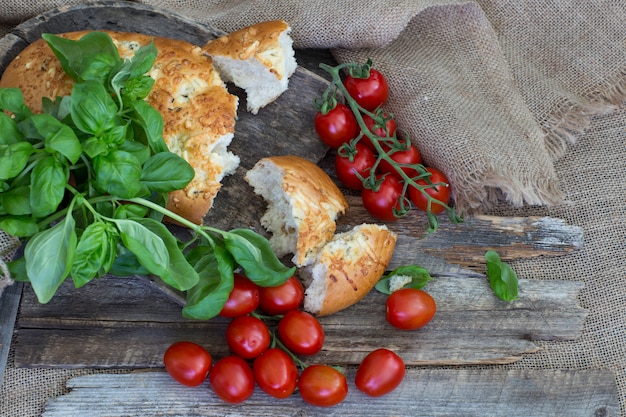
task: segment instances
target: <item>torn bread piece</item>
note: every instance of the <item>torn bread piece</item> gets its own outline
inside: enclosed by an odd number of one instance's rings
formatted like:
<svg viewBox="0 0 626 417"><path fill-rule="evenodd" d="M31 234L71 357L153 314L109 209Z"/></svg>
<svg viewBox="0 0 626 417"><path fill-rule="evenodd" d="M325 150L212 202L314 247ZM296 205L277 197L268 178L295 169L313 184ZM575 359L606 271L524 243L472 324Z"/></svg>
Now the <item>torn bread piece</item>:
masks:
<svg viewBox="0 0 626 417"><path fill-rule="evenodd" d="M224 176L233 173L239 164L239 158L227 150L233 137L239 99L228 92L224 82L213 66L210 58L204 54L198 46L182 41L133 33L103 31L109 34L123 59L129 59L142 47L154 41L158 54L152 68L147 74L156 81L146 101L159 111L164 121L163 138L170 151L174 152L188 161L195 171L195 178L183 189L169 194L168 209L199 225L212 205ZM0 81L0 87L16 87L22 90L26 104L35 112L41 112L43 96L52 99L70 94L74 82L64 72L60 63L44 40L40 39L28 46L9 64ZM79 31L59 35L76 41L90 31Z"/></svg>
<svg viewBox="0 0 626 417"><path fill-rule="evenodd" d="M203 47L203 51L211 57L216 68L226 82L232 82L237 86L245 90L247 99L247 110L256 115L260 109L273 101L287 90L289 78L295 72L297 65L293 48L293 41L289 34L291 29L287 23L281 20L276 20L256 24L225 35L209 42Z"/></svg>
<svg viewBox="0 0 626 417"><path fill-rule="evenodd" d="M314 263L304 268L300 272L305 288L304 310L319 316L330 315L351 306L359 301L372 290L384 273L391 260L397 240L397 233L390 231L385 225L367 224L361 224L346 232L336 234L331 241L323 247Z"/></svg>
<svg viewBox="0 0 626 417"><path fill-rule="evenodd" d="M321 248L332 239L336 229L336 218L348 208L347 201L337 186L327 174L315 164L301 157L289 155L268 157L260 160L246 174L244 178L254 189L255 193L261 195L268 204L267 209L261 219L261 223L271 234L269 241L276 255L280 257L290 253L294 254L292 261L298 267L306 266L314 262Z"/></svg>

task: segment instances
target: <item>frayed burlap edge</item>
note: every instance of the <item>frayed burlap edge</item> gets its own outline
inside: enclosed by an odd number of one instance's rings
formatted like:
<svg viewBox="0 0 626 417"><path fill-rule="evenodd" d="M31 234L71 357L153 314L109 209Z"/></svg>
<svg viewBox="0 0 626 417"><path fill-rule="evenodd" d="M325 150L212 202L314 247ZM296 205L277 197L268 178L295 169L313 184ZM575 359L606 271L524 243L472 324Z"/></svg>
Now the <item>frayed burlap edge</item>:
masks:
<svg viewBox="0 0 626 417"><path fill-rule="evenodd" d="M6 288L14 283L7 265L6 263L12 259L20 243L18 238L11 236L0 230L0 296L5 288Z"/></svg>
<svg viewBox="0 0 626 417"><path fill-rule="evenodd" d="M542 124L542 128L545 133L545 146L553 160L557 160L565 154L568 148L576 142L577 137L583 134L589 126L593 118L616 111L621 104L626 101L626 67L621 69L618 74L608 78L598 86L590 90L582 95L584 101L577 103L567 102L559 106L558 110L552 113L546 121Z"/></svg>

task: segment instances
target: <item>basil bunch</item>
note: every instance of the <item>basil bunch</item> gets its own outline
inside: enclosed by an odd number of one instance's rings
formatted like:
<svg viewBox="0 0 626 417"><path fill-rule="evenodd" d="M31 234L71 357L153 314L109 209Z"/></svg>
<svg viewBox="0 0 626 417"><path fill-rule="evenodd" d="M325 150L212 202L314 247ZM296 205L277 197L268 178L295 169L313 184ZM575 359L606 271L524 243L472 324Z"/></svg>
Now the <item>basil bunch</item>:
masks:
<svg viewBox="0 0 626 417"><path fill-rule="evenodd" d="M239 266L258 285L278 285L291 276L295 270L283 265L274 255L266 239L250 230L235 230L228 232L194 224L166 209L168 193L185 187L194 178L194 170L184 159L169 151L162 137L163 123L161 115L144 100L152 88L154 80L145 74L153 65L158 52L153 43L139 49L131 60L123 60L109 35L102 32L92 32L75 41L49 34L42 35L74 82L71 95L42 102L43 114L35 114L26 106L20 89L0 88L0 229L25 241L24 256L11 262L9 266L14 279L29 282L41 303L48 302L66 278L71 277L77 288L108 273L116 275L153 274L177 290L188 292L188 303L183 309L184 316L206 320L218 314L233 287L233 272ZM166 215L193 229L196 236L189 242L181 242L160 222Z"/></svg>

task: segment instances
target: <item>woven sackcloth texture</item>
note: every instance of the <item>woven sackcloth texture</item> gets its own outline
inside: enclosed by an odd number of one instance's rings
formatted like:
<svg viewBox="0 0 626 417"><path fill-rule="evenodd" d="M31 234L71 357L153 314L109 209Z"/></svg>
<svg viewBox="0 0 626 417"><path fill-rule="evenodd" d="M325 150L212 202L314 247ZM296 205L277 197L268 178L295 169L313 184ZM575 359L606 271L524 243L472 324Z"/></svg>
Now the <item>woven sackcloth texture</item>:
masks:
<svg viewBox="0 0 626 417"><path fill-rule="evenodd" d="M516 261L511 263L521 278L574 280L584 282L579 304L590 311L580 338L566 342L537 342L543 350L525 357L508 367L542 369L609 369L615 373L622 417L626 417L626 268L623 255L626 244L626 22L626 4L621 0L479 0L475 1L433 0L373 0L366 5L355 0L303 2L299 1L211 0L144 0L146 4L168 9L228 32L259 21L280 18L290 22L296 48L329 48L339 62L372 60L388 77L392 94L388 108L419 147L427 164L441 168L450 178L458 209L465 213L483 212L498 215L545 215L561 218L584 229L584 248L567 256ZM65 384L70 377L99 370L66 371L14 368L10 356L0 392L0 416L39 416L47 400L65 392ZM4 0L0 12L0 36L22 21L54 7L81 2L46 0ZM0 240L0 249L13 243L12 239Z"/></svg>

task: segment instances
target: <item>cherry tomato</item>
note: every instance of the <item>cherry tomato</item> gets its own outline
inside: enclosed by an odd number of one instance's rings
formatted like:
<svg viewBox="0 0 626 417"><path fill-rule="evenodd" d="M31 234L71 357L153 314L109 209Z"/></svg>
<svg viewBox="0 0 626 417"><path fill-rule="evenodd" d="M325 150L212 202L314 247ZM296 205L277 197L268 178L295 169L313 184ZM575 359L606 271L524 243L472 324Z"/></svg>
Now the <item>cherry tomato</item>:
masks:
<svg viewBox="0 0 626 417"><path fill-rule="evenodd" d="M397 127L395 120L393 118L389 118L385 123L385 127L379 126L376 127L376 121L371 117L367 114L362 114L363 121L371 132L375 135L382 138L389 137L393 137L396 131ZM375 148L370 139L366 134L360 142L375 150ZM384 118L388 118L389 114L385 112L383 115Z"/></svg>
<svg viewBox="0 0 626 417"><path fill-rule="evenodd" d="M285 314L278 324L277 330L279 338L289 350L296 354L303 355L312 355L318 353L321 349L324 343L325 335L322 327L319 321L314 316L307 312L300 310L291 310Z"/></svg>
<svg viewBox="0 0 626 417"><path fill-rule="evenodd" d="M326 113L317 112L314 121L315 130L320 138L325 144L334 149L338 148L344 143L348 142L359 134L360 130L355 117L350 108L342 103L338 103L336 107Z"/></svg>
<svg viewBox="0 0 626 417"><path fill-rule="evenodd" d="M358 142L355 147L356 150L351 161L349 157L337 154L335 160L335 168L338 178L342 184L351 189L360 190L364 187L361 178L356 174L358 173L362 177L368 177L371 169L376 161L376 157L373 151L367 146Z"/></svg>
<svg viewBox="0 0 626 417"><path fill-rule="evenodd" d="M366 356L358 367L355 378L355 383L356 387L367 395L376 397L387 394L399 386L403 379L406 371L404 362L400 356L388 349L381 348L373 351Z"/></svg>
<svg viewBox="0 0 626 417"><path fill-rule="evenodd" d="M234 286L224 306L219 315L223 317L231 318L245 315L255 310L259 304L259 287L253 282L243 275L235 273L234 276Z"/></svg>
<svg viewBox="0 0 626 417"><path fill-rule="evenodd" d="M253 363L253 372L257 383L264 392L276 398L282 399L290 396L295 390L297 386L298 372L296 365L290 356L284 351L278 348L270 348L255 359Z"/></svg>
<svg viewBox="0 0 626 417"><path fill-rule="evenodd" d="M260 299L259 308L269 315L279 315L284 314L291 310L297 309L302 304L304 297L304 289L302 284L297 277L293 276L279 286L271 287L260 287L259 291Z"/></svg>
<svg viewBox="0 0 626 417"><path fill-rule="evenodd" d="M387 101L389 94L389 89L388 84L384 76L378 70L370 69L368 78L359 78L349 75L345 78L344 85L350 96L362 107L367 110L372 111L381 106Z"/></svg>
<svg viewBox="0 0 626 417"><path fill-rule="evenodd" d="M217 396L226 402L236 404L248 399L254 393L255 383L253 372L249 364L242 357L231 355L218 360L215 364L209 376L209 380L211 387Z"/></svg>
<svg viewBox="0 0 626 417"><path fill-rule="evenodd" d="M414 144L410 144L406 150L397 150L389 154L390 158L397 163L402 164L409 164L413 165L422 163L422 159L418 149ZM389 173L401 179L402 178L398 171L386 160L382 159L378 166L378 172L383 173ZM407 167L400 168L410 177L415 177L418 173L416 169ZM403 146L407 146L405 142Z"/></svg>
<svg viewBox="0 0 626 417"><path fill-rule="evenodd" d="M426 188L425 191L433 198L445 204L449 204L451 192L449 185L447 186L440 185L440 186ZM408 192L410 198L413 203L419 210L426 211L428 206L428 200L419 189L410 186ZM431 167L426 168L431 174L430 178L431 183L435 184L441 182L449 184L447 177L440 171ZM434 214L441 214L446 208L442 205L432 201L431 206L431 212ZM427 185L428 183L425 179L421 179L415 182L420 185Z"/></svg>
<svg viewBox="0 0 626 417"><path fill-rule="evenodd" d="M307 366L300 376L298 383L298 390L303 400L308 403L316 406L327 407L336 405L340 403L346 398L348 391L348 387L346 377L336 369L326 365L318 365L316 364Z"/></svg>
<svg viewBox="0 0 626 417"><path fill-rule="evenodd" d="M164 353L164 362L165 368L172 378L181 384L187 386L197 386L203 383L209 374L212 362L212 357L206 349L196 343L185 341L180 341L171 345Z"/></svg>
<svg viewBox="0 0 626 417"><path fill-rule="evenodd" d="M386 318L389 323L395 327L404 330L411 330L421 328L431 321L436 312L436 304L434 299L429 294L422 290L413 288L403 288L392 293L386 300Z"/></svg>
<svg viewBox="0 0 626 417"><path fill-rule="evenodd" d="M226 340L229 347L234 353L246 359L250 359L254 358L269 348L271 337L268 327L261 319L250 316L241 316L233 319L229 324L226 330Z"/></svg>
<svg viewBox="0 0 626 417"><path fill-rule="evenodd" d="M398 219L394 214L394 209L400 209L400 199L402 196L403 185L398 178L392 175L386 175L377 191L367 188L363 188L361 195L364 206L369 213L380 220L387 221L394 221ZM381 175L376 178L380 179Z"/></svg>

